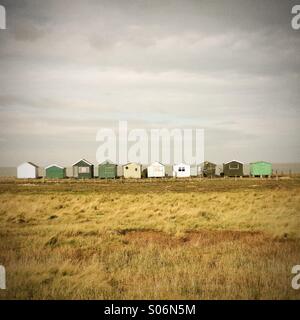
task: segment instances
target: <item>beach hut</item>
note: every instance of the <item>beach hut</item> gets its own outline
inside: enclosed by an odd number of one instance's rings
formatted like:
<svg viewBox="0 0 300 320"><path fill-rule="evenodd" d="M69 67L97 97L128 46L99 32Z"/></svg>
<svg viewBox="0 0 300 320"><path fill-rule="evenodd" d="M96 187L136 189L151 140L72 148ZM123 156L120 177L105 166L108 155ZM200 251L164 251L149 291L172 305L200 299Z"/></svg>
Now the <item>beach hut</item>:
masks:
<svg viewBox="0 0 300 320"><path fill-rule="evenodd" d="M34 179L38 177L38 166L31 162L25 162L17 167L17 178L28 179Z"/></svg>
<svg viewBox="0 0 300 320"><path fill-rule="evenodd" d="M181 163L173 166L173 176L176 177L190 177L190 165L184 164L185 163Z"/></svg>
<svg viewBox="0 0 300 320"><path fill-rule="evenodd" d="M165 177L165 166L159 162L153 162L147 169L147 177L151 178L154 177Z"/></svg>
<svg viewBox="0 0 300 320"><path fill-rule="evenodd" d="M45 172L46 178L53 179L61 179L66 177L66 168L60 166L55 164L51 164L53 165L50 165L45 168Z"/></svg>
<svg viewBox="0 0 300 320"><path fill-rule="evenodd" d="M212 177L216 175L216 164L213 163L208 161L206 161L203 163L202 172L204 177Z"/></svg>
<svg viewBox="0 0 300 320"><path fill-rule="evenodd" d="M198 176L198 166L196 165L191 165L190 168L190 175L191 177L195 177Z"/></svg>
<svg viewBox="0 0 300 320"><path fill-rule="evenodd" d="M242 177L243 175L243 163L240 162L236 160L233 160L229 162L223 164L223 172L224 176L233 177Z"/></svg>
<svg viewBox="0 0 300 320"><path fill-rule="evenodd" d="M251 165L250 166L250 175L254 177L257 176L271 176L272 174L272 164L268 162L260 161L249 164Z"/></svg>
<svg viewBox="0 0 300 320"><path fill-rule="evenodd" d="M82 179L86 179L93 178L94 176L94 165L88 161L84 159L81 159L72 165L73 169L73 177Z"/></svg>
<svg viewBox="0 0 300 320"><path fill-rule="evenodd" d="M123 166L123 174L124 178L129 178L140 179L142 175L142 167L140 164L134 163L129 163Z"/></svg>
<svg viewBox="0 0 300 320"><path fill-rule="evenodd" d="M163 166L165 167L165 176L168 177L172 177L173 175L173 166L171 165L167 165Z"/></svg>
<svg viewBox="0 0 300 320"><path fill-rule="evenodd" d="M115 179L117 176L117 165L108 160L103 162L98 166L98 175L100 179Z"/></svg>

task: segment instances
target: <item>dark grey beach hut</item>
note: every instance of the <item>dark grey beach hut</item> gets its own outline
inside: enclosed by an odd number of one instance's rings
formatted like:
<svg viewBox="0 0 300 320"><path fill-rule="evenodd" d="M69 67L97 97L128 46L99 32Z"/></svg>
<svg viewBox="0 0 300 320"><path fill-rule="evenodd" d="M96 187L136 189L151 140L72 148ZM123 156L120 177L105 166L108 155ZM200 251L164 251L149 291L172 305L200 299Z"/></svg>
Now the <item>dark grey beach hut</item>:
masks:
<svg viewBox="0 0 300 320"><path fill-rule="evenodd" d="M229 162L223 164L223 172L224 176L233 177L242 177L243 175L243 163L240 162L236 160L233 160Z"/></svg>

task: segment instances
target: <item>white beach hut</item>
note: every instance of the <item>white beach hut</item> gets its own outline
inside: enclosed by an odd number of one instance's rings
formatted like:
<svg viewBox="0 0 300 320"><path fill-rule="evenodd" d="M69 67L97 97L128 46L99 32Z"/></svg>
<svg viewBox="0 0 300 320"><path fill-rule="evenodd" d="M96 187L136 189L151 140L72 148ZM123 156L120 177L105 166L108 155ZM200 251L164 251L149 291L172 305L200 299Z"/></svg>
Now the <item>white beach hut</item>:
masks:
<svg viewBox="0 0 300 320"><path fill-rule="evenodd" d="M17 167L17 177L25 179L30 178L34 179L38 177L38 166L34 164L31 162L25 162Z"/></svg>
<svg viewBox="0 0 300 320"><path fill-rule="evenodd" d="M184 164L185 163L181 163L173 166L173 176L176 177L189 177L191 176L191 172L190 165Z"/></svg>
<svg viewBox="0 0 300 320"><path fill-rule="evenodd" d="M159 162L153 162L147 169L147 175L149 178L156 177L165 177L165 166Z"/></svg>

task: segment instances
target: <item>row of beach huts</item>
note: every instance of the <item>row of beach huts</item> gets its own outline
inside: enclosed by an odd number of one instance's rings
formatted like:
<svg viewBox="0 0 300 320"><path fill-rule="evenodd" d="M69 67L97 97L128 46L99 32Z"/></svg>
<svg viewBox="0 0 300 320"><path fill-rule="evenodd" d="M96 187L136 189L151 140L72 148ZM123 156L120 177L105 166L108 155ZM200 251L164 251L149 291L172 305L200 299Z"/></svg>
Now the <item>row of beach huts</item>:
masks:
<svg viewBox="0 0 300 320"><path fill-rule="evenodd" d="M154 162L145 169L138 163L129 163L122 166L122 172L121 176L125 178L139 179L142 178L155 178L172 177L185 178L193 176L213 177L217 176L238 177L244 177L244 164L236 160L231 161L223 164L223 171L219 172L216 171L217 165L211 162L206 161L202 164L198 166L192 166L182 163L174 165L173 164L171 172L166 172L166 166L159 162ZM94 165L90 162L84 159L81 159L73 164L72 165L72 178L88 179L97 177L101 179L113 179L118 177L118 165L113 163L110 161L106 161L98 165L97 176L94 171ZM25 162L17 167L17 178L24 179L41 177L39 170L39 166L31 162ZM264 161L260 161L256 162L250 163L250 176L257 177L268 177L272 176L272 164ZM62 179L67 177L66 168L53 163L45 168L43 176L50 179Z"/></svg>

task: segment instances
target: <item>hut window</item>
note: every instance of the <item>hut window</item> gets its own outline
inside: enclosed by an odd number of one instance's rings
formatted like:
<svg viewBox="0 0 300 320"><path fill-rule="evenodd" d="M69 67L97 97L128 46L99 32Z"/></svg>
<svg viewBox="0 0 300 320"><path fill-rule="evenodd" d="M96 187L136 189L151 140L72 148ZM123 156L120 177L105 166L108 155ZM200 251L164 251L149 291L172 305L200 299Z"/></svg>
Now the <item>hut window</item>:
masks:
<svg viewBox="0 0 300 320"><path fill-rule="evenodd" d="M79 167L78 172L81 173L88 173L91 171L89 169L91 168L87 167Z"/></svg>
<svg viewBox="0 0 300 320"><path fill-rule="evenodd" d="M229 165L229 169L239 169L239 164L237 163L230 163Z"/></svg>
<svg viewBox="0 0 300 320"><path fill-rule="evenodd" d="M179 167L178 171L183 172L185 172L185 167Z"/></svg>
<svg viewBox="0 0 300 320"><path fill-rule="evenodd" d="M135 171L137 171L137 168L135 168Z"/></svg>
<svg viewBox="0 0 300 320"><path fill-rule="evenodd" d="M128 170L128 166L126 166L125 169Z"/></svg>

